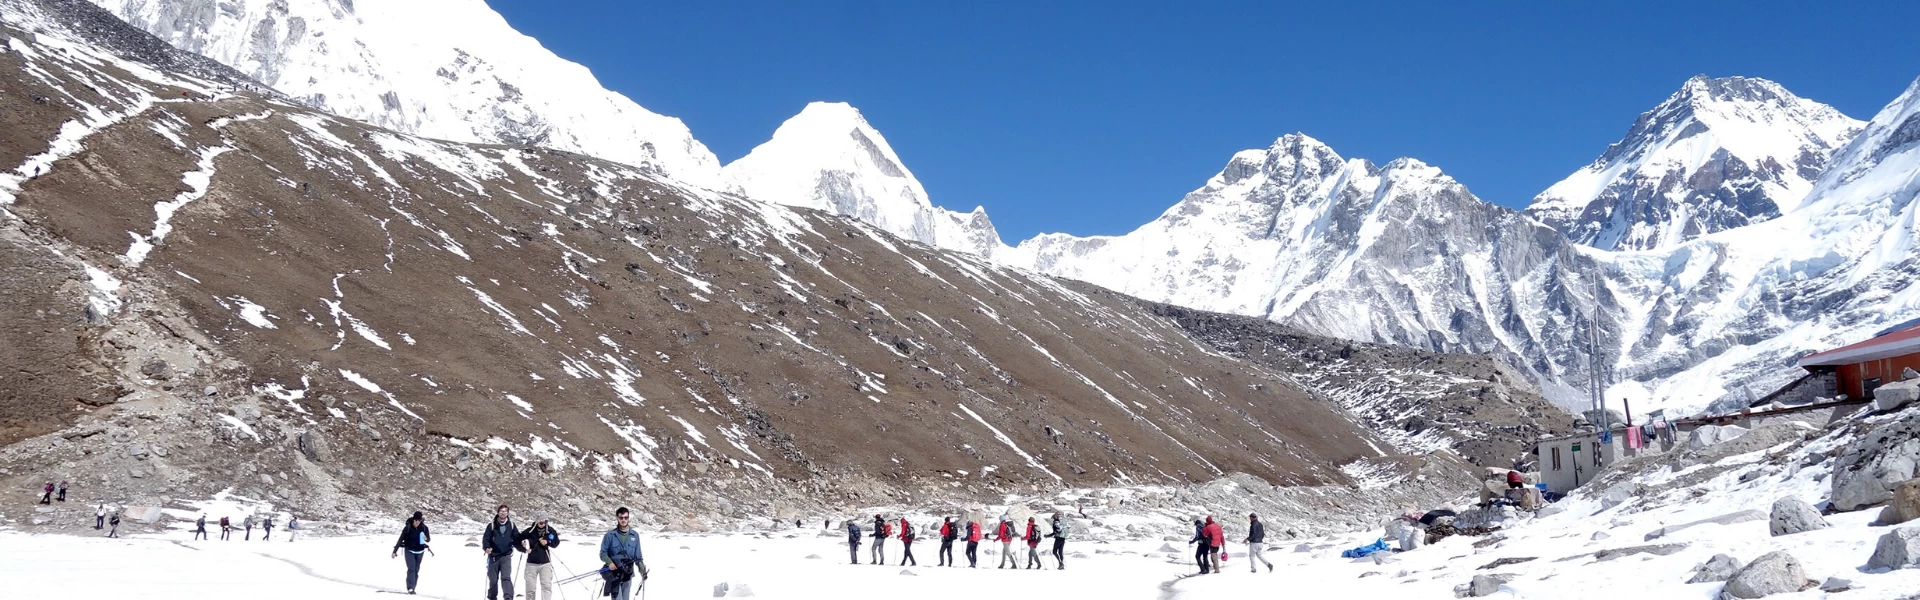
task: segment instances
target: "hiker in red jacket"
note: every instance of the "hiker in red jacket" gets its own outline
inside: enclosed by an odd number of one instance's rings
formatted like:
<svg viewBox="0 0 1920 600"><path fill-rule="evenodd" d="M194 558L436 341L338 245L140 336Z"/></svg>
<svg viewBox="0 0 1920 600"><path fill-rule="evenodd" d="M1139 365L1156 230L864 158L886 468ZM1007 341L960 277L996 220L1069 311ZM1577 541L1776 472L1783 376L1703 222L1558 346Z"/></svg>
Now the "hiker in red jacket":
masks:
<svg viewBox="0 0 1920 600"><path fill-rule="evenodd" d="M905 566L910 563L917 567L917 561L911 553L911 545L915 539L915 532L907 519L903 516L899 521L898 525L899 529L898 539L901 540L904 554L901 566Z"/></svg>
<svg viewBox="0 0 1920 600"><path fill-rule="evenodd" d="M1212 516L1208 516L1203 530L1208 539L1209 543L1217 553L1224 553L1225 549L1224 540L1225 538L1223 528L1220 523L1216 522ZM1225 561L1217 555L1216 555L1216 566ZM1220 573L1224 568L1215 568L1214 573Z"/></svg>
<svg viewBox="0 0 1920 600"><path fill-rule="evenodd" d="M979 523L975 521L969 521L966 526L967 542L965 553L969 560L969 568L977 568L977 547L982 538L982 529Z"/></svg>
<svg viewBox="0 0 1920 600"><path fill-rule="evenodd" d="M1018 537L1017 528L1010 519L1003 515L1002 519L995 531L996 538L1002 545L1001 553L1003 557L998 568L1006 568L1010 563L1014 568L1019 569L1019 563L1012 551L1012 544Z"/></svg>
<svg viewBox="0 0 1920 600"><path fill-rule="evenodd" d="M958 566L952 557L953 543L957 538L959 532L951 517L946 517L939 531L941 545L939 551L940 566Z"/></svg>
<svg viewBox="0 0 1920 600"><path fill-rule="evenodd" d="M1030 517L1026 526L1026 531L1024 539L1029 547L1028 558L1028 565L1027 569L1037 569L1042 568L1042 564L1037 553L1037 547L1043 537L1034 518Z"/></svg>

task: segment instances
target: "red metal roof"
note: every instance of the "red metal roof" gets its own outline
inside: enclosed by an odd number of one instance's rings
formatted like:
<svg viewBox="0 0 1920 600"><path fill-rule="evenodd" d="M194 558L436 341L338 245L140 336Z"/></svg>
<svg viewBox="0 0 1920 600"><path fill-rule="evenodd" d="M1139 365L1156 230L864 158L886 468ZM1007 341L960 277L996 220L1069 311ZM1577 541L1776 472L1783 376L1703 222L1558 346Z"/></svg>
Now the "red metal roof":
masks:
<svg viewBox="0 0 1920 600"><path fill-rule="evenodd" d="M1845 365L1920 352L1920 326L1912 326L1906 328L1850 345L1806 356L1800 359L1797 364L1802 367Z"/></svg>

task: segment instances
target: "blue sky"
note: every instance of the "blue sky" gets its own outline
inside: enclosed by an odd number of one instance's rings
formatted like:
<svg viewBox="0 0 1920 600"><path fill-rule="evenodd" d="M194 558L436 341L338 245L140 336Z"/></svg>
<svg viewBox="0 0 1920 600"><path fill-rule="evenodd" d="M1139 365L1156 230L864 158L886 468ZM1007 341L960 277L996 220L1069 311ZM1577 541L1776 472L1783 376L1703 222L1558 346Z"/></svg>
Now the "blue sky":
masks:
<svg viewBox="0 0 1920 600"><path fill-rule="evenodd" d="M983 204L1009 244L1047 230L1084 235L1124 233L1151 219L1219 170L1235 150L1265 147L1280 135L1301 130L1346 156L1385 161L1408 155L1438 166L1487 200L1513 207L1600 155L1633 121L1695 74L1760 76L1865 120L1920 75L1920 47L1912 44L1912 24L1920 21L1920 3L1699 2L1587 3L1524 2L1284 3L982 2L664 2L621 0L487 0L513 24L562 56L590 67L604 84L656 112L679 117L725 162L742 156L811 100L849 101L883 133L940 206L966 211Z"/></svg>

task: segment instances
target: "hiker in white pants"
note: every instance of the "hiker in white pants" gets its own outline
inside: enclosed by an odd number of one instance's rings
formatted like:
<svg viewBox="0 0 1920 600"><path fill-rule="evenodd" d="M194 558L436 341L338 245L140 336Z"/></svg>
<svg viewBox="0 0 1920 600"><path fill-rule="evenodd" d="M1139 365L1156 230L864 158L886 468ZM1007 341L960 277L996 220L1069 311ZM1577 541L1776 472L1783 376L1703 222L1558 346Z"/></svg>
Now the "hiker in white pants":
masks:
<svg viewBox="0 0 1920 600"><path fill-rule="evenodd" d="M536 515L534 525L520 533L520 539L527 544L528 549L523 574L527 600L552 600L553 594L554 569L552 562L551 548L556 547L560 541L556 530L552 529L545 515Z"/></svg>
<svg viewBox="0 0 1920 600"><path fill-rule="evenodd" d="M1265 545L1264 540L1264 524L1258 520L1257 514L1249 514L1250 523L1248 536L1244 541L1249 544L1248 561L1250 572L1259 572L1254 561L1265 564L1269 572L1273 571L1273 566L1264 556Z"/></svg>

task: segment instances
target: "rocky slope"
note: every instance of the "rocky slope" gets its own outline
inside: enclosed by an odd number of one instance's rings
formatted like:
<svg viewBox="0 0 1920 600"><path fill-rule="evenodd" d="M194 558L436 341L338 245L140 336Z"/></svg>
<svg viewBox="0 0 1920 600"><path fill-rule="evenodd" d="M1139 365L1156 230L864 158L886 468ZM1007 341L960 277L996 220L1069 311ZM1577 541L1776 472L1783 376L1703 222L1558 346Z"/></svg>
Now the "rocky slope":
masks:
<svg viewBox="0 0 1920 600"><path fill-rule="evenodd" d="M1689 80L1667 100L1639 117L1624 137L1590 165L1539 194L1524 212L1578 242L1605 250L1653 250L1667 248L1703 235L1772 219L1795 207L1809 192L1832 156L1863 125L1829 106L1795 96L1776 83L1762 79L1738 77L1708 78L1703 75Z"/></svg>
<svg viewBox="0 0 1920 600"><path fill-rule="evenodd" d="M1241 472L1280 486L1352 486L1355 464L1402 464L1363 423L1293 385L1288 375L1216 352L1128 299L1078 290L1042 276L902 241L857 220L686 187L649 170L552 150L433 141L356 122L247 91L242 82L157 68L184 59L162 45L94 45L95 38L140 36L92 7L69 0L3 0L0 110L12 135L1 146L0 215L6 359L40 369L7 376L0 474L13 487L44 477L72 479L93 492L120 498L209 497L221 492L314 510L427 508L470 515L497 501L579 507L623 497L676 521L792 514L808 507L969 497L1087 485L1192 483Z"/></svg>

